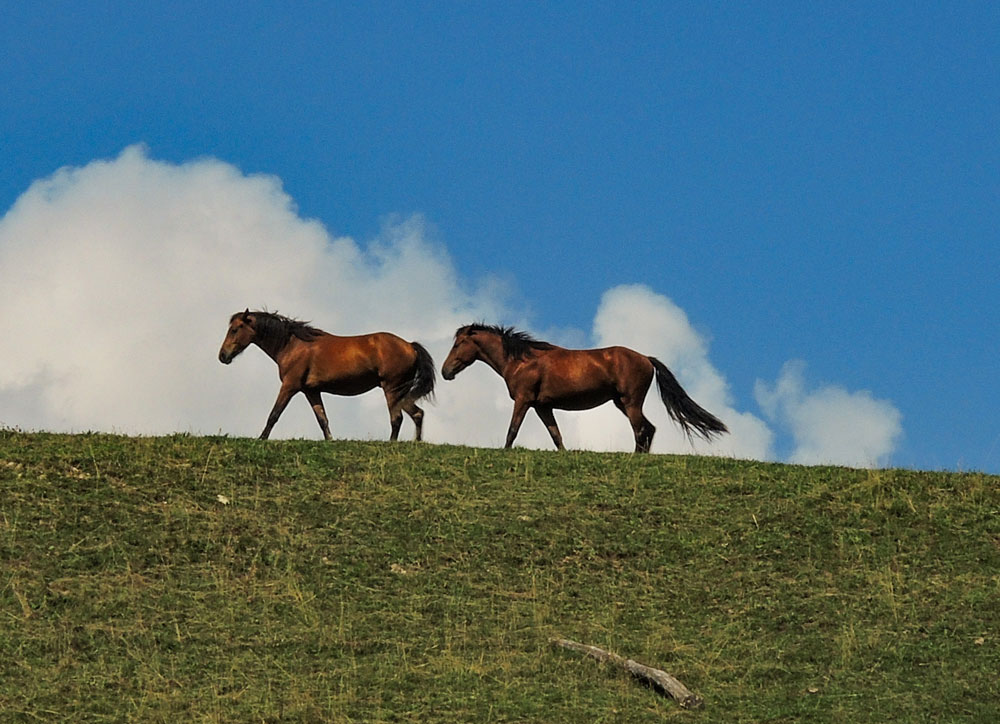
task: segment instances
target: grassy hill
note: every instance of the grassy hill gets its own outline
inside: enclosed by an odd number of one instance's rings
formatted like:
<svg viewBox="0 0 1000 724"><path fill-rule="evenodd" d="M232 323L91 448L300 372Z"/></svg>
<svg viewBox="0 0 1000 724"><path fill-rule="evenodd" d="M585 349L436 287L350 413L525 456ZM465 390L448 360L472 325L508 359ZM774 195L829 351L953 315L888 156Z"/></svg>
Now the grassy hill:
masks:
<svg viewBox="0 0 1000 724"><path fill-rule="evenodd" d="M789 466L698 457L495 450L373 442L255 441L229 438L69 436L0 432L0 721L270 722L365 721L513 722L517 721L636 722L657 718L707 722L995 722L1000 701L1000 478L994 476ZM690 712L613 668L550 645L553 635L598 645L672 673L706 701L702 709Z"/></svg>

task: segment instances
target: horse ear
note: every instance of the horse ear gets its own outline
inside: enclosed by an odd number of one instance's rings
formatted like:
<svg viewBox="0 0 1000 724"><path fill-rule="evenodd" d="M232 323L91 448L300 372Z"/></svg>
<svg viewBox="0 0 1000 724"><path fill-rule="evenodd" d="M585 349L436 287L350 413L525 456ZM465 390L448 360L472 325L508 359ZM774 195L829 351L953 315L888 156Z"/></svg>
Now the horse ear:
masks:
<svg viewBox="0 0 1000 724"><path fill-rule="evenodd" d="M246 309L242 314L242 319L245 323L250 321L250 313L248 308L246 308Z"/></svg>

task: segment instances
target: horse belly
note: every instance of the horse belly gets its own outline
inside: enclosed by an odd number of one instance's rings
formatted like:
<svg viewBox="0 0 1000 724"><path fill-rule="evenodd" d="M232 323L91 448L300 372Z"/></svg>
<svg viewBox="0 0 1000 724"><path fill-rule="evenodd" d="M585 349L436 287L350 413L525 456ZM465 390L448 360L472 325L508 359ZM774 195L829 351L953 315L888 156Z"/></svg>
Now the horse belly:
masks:
<svg viewBox="0 0 1000 724"><path fill-rule="evenodd" d="M343 396L355 396L366 392L380 385L379 377L375 374L362 374L364 375L343 376L323 381L315 386L323 392Z"/></svg>
<svg viewBox="0 0 1000 724"><path fill-rule="evenodd" d="M612 396L610 391L598 389L584 390L552 396L544 395L539 396L538 402L544 405L548 405L554 408L564 410L587 410L603 404L611 400Z"/></svg>

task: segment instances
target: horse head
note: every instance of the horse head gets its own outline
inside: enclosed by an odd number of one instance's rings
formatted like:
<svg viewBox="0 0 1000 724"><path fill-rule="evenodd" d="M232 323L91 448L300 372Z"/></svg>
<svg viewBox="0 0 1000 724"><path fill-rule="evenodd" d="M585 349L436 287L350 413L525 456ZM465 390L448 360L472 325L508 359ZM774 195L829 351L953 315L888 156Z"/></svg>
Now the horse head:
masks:
<svg viewBox="0 0 1000 724"><path fill-rule="evenodd" d="M228 364L248 346L253 342L256 336L255 319L253 314L248 309L243 312L232 315L227 332L219 352L219 360L224 364Z"/></svg>
<svg viewBox="0 0 1000 724"><path fill-rule="evenodd" d="M446 380L453 380L457 374L480 358L481 351L474 338L476 330L470 325L458 329L455 336L455 341L452 348L442 366L442 377Z"/></svg>

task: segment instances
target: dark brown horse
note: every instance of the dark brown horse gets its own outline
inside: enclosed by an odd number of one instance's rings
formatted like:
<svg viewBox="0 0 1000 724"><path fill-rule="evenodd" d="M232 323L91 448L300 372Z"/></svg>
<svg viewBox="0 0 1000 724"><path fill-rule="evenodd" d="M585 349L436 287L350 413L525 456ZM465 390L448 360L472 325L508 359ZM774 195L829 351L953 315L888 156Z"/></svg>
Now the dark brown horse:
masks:
<svg viewBox="0 0 1000 724"><path fill-rule="evenodd" d="M511 448L527 410L532 407L544 423L558 449L565 449L553 413L554 409L577 410L589 409L610 401L627 416L634 432L636 452L648 452L656 429L643 414L642 406L654 375L663 401L671 418L677 422L688 436L697 433L707 440L728 430L720 420L702 408L689 397L666 366L658 360L620 346L589 350L570 350L534 339L527 334L508 327L473 324L457 329L454 345L442 367L442 376L449 381L475 361L482 360L504 378L515 404L504 447Z"/></svg>
<svg viewBox="0 0 1000 724"><path fill-rule="evenodd" d="M433 360L424 347L415 342L407 342L394 334L383 332L357 336L336 336L311 326L307 323L269 312L246 310L231 317L228 330L219 353L219 360L227 365L250 344L255 344L277 363L281 382L280 390L260 438L267 439L274 425L290 400L296 393L303 392L310 404L326 439L332 439L321 396L323 392L339 395L357 395L378 387L383 388L390 416L391 440L397 440L404 411L411 417L416 427L415 440L421 440L423 411L414 401L434 393L435 371Z"/></svg>

